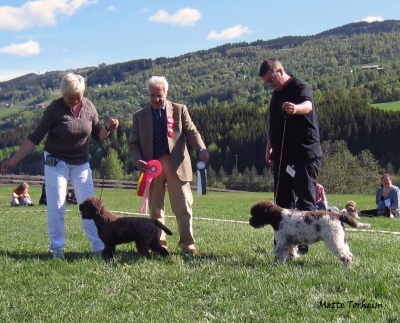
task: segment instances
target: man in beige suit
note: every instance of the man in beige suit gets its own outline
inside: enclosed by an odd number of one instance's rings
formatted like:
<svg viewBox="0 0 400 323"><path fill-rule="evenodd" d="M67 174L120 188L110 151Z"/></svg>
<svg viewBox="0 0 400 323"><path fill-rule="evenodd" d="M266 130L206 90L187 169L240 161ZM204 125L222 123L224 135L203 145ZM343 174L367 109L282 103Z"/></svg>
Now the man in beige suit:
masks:
<svg viewBox="0 0 400 323"><path fill-rule="evenodd" d="M168 83L164 76L153 76L146 82L151 104L134 113L132 128L129 145L132 161L137 170L144 172L149 168L147 162L155 158L162 164L162 173L151 181L149 199L150 217L164 223L165 219L164 214L165 184L167 182L172 211L176 217L180 237L179 245L183 253L198 255L194 242L192 223L192 210L193 198L190 186L193 177L190 157L186 142L188 141L192 148L197 152L199 159L205 163L209 161L209 154L200 135L190 117L187 107L181 104L177 104L167 100L168 90ZM167 249L166 234L160 230L160 242Z"/></svg>

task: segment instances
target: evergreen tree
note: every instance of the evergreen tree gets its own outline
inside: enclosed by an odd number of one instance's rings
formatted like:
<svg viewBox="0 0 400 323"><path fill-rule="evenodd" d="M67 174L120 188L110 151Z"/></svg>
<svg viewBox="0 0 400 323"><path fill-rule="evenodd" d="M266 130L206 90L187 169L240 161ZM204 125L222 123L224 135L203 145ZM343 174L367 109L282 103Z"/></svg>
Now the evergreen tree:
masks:
<svg viewBox="0 0 400 323"><path fill-rule="evenodd" d="M120 180L124 178L123 163L118 159L117 152L113 149L111 148L108 153L107 157L102 159L101 162L100 166L98 170L101 177L102 178Z"/></svg>

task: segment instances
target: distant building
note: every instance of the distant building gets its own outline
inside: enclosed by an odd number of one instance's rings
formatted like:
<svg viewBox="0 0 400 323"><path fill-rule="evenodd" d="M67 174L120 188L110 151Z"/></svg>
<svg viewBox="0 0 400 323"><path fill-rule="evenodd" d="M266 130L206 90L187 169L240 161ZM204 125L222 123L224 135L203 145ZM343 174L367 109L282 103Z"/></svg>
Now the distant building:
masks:
<svg viewBox="0 0 400 323"><path fill-rule="evenodd" d="M376 70L380 72L383 71L383 68L378 65L364 65L366 66L362 66L362 70Z"/></svg>
<svg viewBox="0 0 400 323"><path fill-rule="evenodd" d="M15 105L10 101L1 101L0 103L0 107L11 108Z"/></svg>
<svg viewBox="0 0 400 323"><path fill-rule="evenodd" d="M46 108L45 107L45 104L44 103L40 103L38 104L34 104L33 106L35 110L42 109Z"/></svg>

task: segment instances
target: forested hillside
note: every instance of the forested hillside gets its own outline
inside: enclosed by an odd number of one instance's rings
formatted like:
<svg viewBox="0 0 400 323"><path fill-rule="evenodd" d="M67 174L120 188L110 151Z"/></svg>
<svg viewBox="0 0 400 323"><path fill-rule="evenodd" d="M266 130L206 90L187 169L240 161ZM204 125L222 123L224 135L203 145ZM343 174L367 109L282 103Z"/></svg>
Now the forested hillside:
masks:
<svg viewBox="0 0 400 323"><path fill-rule="evenodd" d="M152 75L165 75L170 83L170 100L187 104L212 154L210 165L215 172L225 171L229 174L236 170L241 173L254 168L258 174L265 173L265 144L267 140L267 110L271 91L264 87L258 76L259 65L267 57L276 56L282 61L287 71L307 80L314 90L320 122L322 141L327 143L341 140L354 157L368 149L382 168L393 169L396 173L400 166L400 112L385 112L371 106L372 103L400 101L400 20L370 23L362 22L343 26L311 36L290 36L272 40L261 40L251 43L228 44L207 50L189 53L173 58L144 59L109 65L103 64L74 71L87 77L88 88L85 95L94 102L102 119L112 116L121 119L121 127L112 139L100 145L91 141L91 164L97 170L110 148L116 152L125 174L131 174L133 170L127 149L132 113L145 105L148 101L145 82ZM19 145L41 116L41 110L32 110L32 104L46 102L58 87L64 71L55 71L40 75L31 74L0 84L0 101L11 101L16 107L26 103L25 113L0 118L0 159L4 159ZM41 172L40 153L36 153L24 160L32 166L32 172ZM23 164L16 172L30 172Z"/></svg>

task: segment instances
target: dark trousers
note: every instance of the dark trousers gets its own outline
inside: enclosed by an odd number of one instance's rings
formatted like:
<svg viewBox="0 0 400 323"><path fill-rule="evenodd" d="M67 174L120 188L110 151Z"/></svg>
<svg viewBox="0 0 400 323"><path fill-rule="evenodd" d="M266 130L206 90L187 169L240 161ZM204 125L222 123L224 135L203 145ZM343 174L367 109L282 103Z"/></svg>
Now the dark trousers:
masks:
<svg viewBox="0 0 400 323"><path fill-rule="evenodd" d="M288 162L282 161L279 172L279 161L275 163L274 168L275 203L281 207L289 209L297 208L300 210L315 210L316 206L315 193L319 170L321 166L321 159L318 158L308 160L295 162ZM295 173L293 177L287 172L287 166L289 165L294 169Z"/></svg>
<svg viewBox="0 0 400 323"><path fill-rule="evenodd" d="M274 164L274 183L275 201L278 206L289 209L299 208L299 210L310 211L316 209L316 200L315 198L316 186L319 170L321 166L321 159L319 158L308 160L289 163L284 161L283 160L279 168L279 162ZM298 250L300 254L304 254L308 252L308 245L299 245ZM295 171L294 177L287 172L287 166L290 165ZM275 238L274 240L274 246L276 243Z"/></svg>
<svg viewBox="0 0 400 323"><path fill-rule="evenodd" d="M384 208L386 209L376 209L364 210L360 211L361 216L386 216L386 217L390 216L391 212L390 208L388 207Z"/></svg>

